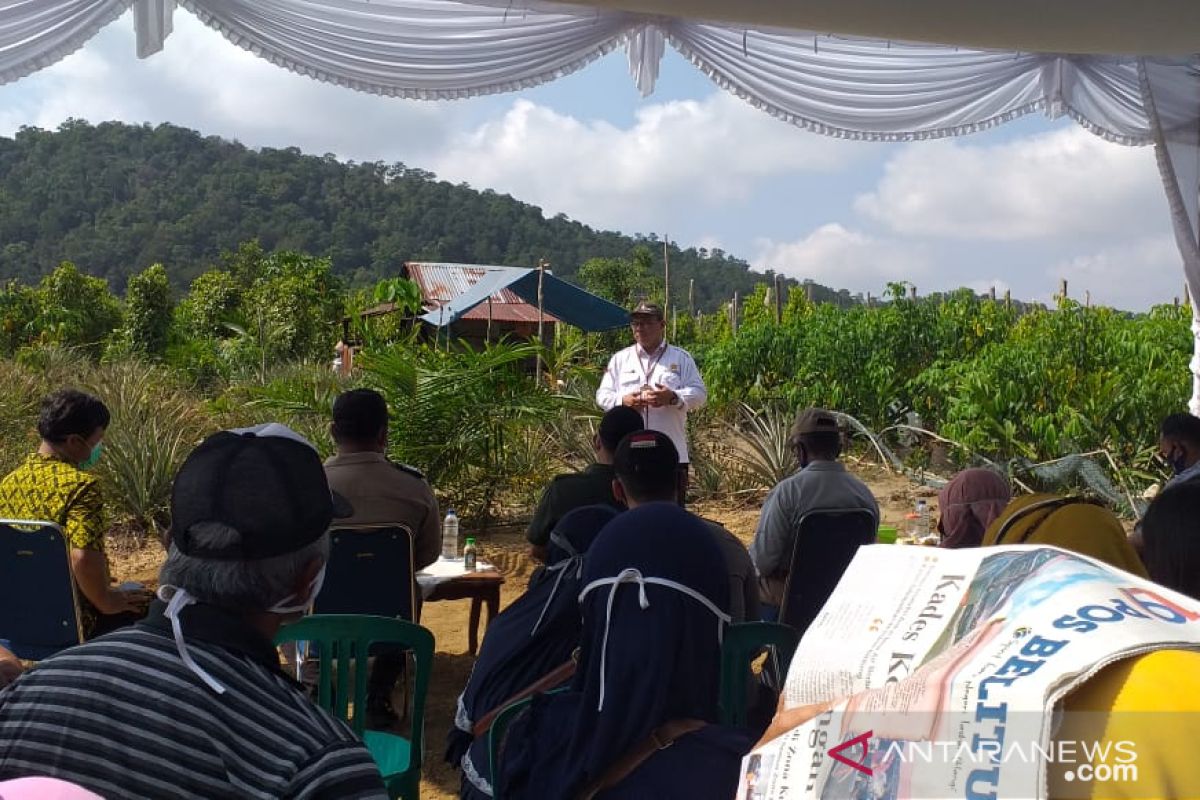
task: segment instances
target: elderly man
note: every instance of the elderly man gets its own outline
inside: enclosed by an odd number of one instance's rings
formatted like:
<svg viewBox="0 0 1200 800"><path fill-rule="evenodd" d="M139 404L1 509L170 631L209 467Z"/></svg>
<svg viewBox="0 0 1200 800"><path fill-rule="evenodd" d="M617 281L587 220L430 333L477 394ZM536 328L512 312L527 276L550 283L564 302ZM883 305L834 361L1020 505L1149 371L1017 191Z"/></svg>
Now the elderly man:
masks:
<svg viewBox="0 0 1200 800"><path fill-rule="evenodd" d="M750 551L759 579L759 589L764 605L764 619L776 619L792 557L793 545L800 518L811 510L866 509L879 519L878 504L867 485L848 472L838 459L841 453L841 432L836 417L825 409L809 408L799 414L793 427L792 444L801 470L783 480L771 490L764 503Z"/></svg>
<svg viewBox="0 0 1200 800"><path fill-rule="evenodd" d="M702 407L707 400L707 391L695 362L688 352L666 342L663 309L657 304L642 302L631 313L631 324L635 344L620 351L611 358L596 395L596 402L605 410L622 405L636 409L642 414L646 428L663 432L670 438L678 453L680 462L677 474L677 498L681 506L686 502L690 461L687 440L686 421L688 412Z"/></svg>
<svg viewBox="0 0 1200 800"><path fill-rule="evenodd" d="M50 657L0 693L0 780L35 774L74 782L111 800L159 797L241 798L250 797L385 798L381 778L369 753L348 727L311 703L301 688L281 671L273 639L281 624L302 614L320 588L335 507L318 454L310 444L284 426L276 425L214 434L197 447L177 473L172 494L173 535L169 555L160 573L159 598L143 622Z"/></svg>

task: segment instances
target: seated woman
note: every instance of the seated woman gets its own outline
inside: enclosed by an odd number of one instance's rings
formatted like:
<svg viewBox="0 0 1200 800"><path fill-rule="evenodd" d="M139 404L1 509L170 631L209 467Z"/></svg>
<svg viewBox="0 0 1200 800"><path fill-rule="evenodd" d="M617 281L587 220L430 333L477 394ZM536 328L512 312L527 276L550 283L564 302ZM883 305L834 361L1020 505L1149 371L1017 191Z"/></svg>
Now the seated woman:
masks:
<svg viewBox="0 0 1200 800"><path fill-rule="evenodd" d="M961 471L941 489L938 495L938 508L939 512L938 529L941 535L940 548L964 548L981 546L984 533L989 526L1002 512L1012 499L1009 484L1003 476L990 469L974 468Z"/></svg>
<svg viewBox="0 0 1200 800"><path fill-rule="evenodd" d="M71 570L78 588L82 631L87 639L132 623L144 614L149 597L142 591L125 591L111 586L104 538L107 526L98 478L87 471L99 461L101 444L110 421L109 410L97 397L70 388L48 395L41 403L37 426L41 446L0 482L0 518L51 521L60 525L69 544Z"/></svg>
<svg viewBox="0 0 1200 800"><path fill-rule="evenodd" d="M591 505L572 510L561 518L551 533L547 551L547 564L532 576L527 590L489 624L477 659L464 691L459 697L455 725L448 735L446 761L463 769L461 797L491 797L491 777L486 732L476 738L473 730L490 716L531 685L568 663L579 642L581 627L578 597L581 587L584 555L601 529L620 512L608 505ZM565 674L557 681L562 684L571 677Z"/></svg>
<svg viewBox="0 0 1200 800"><path fill-rule="evenodd" d="M1148 577L1145 568L1131 545L1119 520L1108 510L1083 498L1057 496L1049 494L1033 494L1014 499L988 527L983 538L982 546L1025 544L1050 545L1091 557L1141 577Z"/></svg>
<svg viewBox="0 0 1200 800"><path fill-rule="evenodd" d="M660 798L731 797L737 788L741 757L752 744L747 732L716 725L721 640L729 618L729 583L723 555L702 521L672 503L656 502L627 511L608 524L588 553L581 596L583 619L579 668L569 691L538 696L510 726L502 748L498 780L509 798Z"/></svg>
<svg viewBox="0 0 1200 800"><path fill-rule="evenodd" d="M1200 482L1190 481L1181 483L1160 493L1150 505L1141 523L1143 554L1149 577L1156 582L1196 599L1200 599Z"/></svg>

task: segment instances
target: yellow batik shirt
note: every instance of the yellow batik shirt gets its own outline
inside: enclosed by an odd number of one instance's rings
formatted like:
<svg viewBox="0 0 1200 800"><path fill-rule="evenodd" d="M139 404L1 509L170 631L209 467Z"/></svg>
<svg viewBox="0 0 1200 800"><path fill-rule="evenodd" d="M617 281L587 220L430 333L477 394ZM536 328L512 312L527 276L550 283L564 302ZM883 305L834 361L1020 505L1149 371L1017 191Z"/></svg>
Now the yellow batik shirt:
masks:
<svg viewBox="0 0 1200 800"><path fill-rule="evenodd" d="M107 523L98 478L69 464L35 452L0 481L0 518L53 521L61 527L71 548L103 551ZM80 591L81 624L86 635L91 631L97 612Z"/></svg>

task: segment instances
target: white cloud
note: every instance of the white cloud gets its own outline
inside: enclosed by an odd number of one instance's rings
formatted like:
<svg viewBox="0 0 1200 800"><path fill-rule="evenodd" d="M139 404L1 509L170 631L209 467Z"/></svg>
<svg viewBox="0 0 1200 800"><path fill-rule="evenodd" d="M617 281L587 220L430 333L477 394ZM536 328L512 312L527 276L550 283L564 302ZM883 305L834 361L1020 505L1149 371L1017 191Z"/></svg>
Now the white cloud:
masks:
<svg viewBox="0 0 1200 800"><path fill-rule="evenodd" d="M296 146L307 152L366 160L420 157L444 142L462 107L454 104L397 100L364 94L290 73L234 45L181 9L174 16L175 31L161 52L141 62L135 58L131 15L127 14L100 33L88 46L53 66L0 91L0 132L11 133L23 124L52 129L71 116L91 121L168 122L258 146Z"/></svg>
<svg viewBox="0 0 1200 800"><path fill-rule="evenodd" d="M1173 297L1182 295L1184 279L1179 251L1170 235L1139 239L1061 261L1046 269L1046 278L1057 288L1059 278L1068 279L1068 295L1081 302L1090 290L1092 303L1127 309L1144 309L1153 305L1171 302Z"/></svg>
<svg viewBox="0 0 1200 800"><path fill-rule="evenodd" d="M837 170L870 150L859 144L821 138L782 123L719 91L702 100L677 101L640 106L630 127L620 127L600 119L582 120L524 100L517 100L506 114L454 139L430 167L442 177L490 187L600 226L644 230L685 210L744 203L763 181L796 173Z"/></svg>
<svg viewBox="0 0 1200 800"><path fill-rule="evenodd" d="M1147 229L1162 229L1167 211L1151 150L1112 145L1076 126L995 145L979 146L954 141L918 142L904 148L886 165L884 176L874 190L856 198L855 207L861 213L904 235L1009 241L1088 235L1120 237L1144 235Z"/></svg>
<svg viewBox="0 0 1200 800"><path fill-rule="evenodd" d="M888 282L907 281L915 283L923 291L934 288L922 286L923 280L931 277L931 262L920 245L898 241L878 239L860 231L850 230L837 223L829 223L819 227L803 239L791 242L760 240L758 252L752 263L757 269L770 269L801 280L808 279L827 286L882 295Z"/></svg>

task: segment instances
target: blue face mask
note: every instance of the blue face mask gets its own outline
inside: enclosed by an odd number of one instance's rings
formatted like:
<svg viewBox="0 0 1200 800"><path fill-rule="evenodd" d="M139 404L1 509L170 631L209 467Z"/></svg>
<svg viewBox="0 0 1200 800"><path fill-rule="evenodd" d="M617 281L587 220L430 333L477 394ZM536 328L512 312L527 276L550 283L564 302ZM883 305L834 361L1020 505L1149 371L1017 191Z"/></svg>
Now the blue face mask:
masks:
<svg viewBox="0 0 1200 800"><path fill-rule="evenodd" d="M100 459L103 451L102 443L98 442L92 449L90 453L86 459L78 464L79 470L88 470L96 465Z"/></svg>

